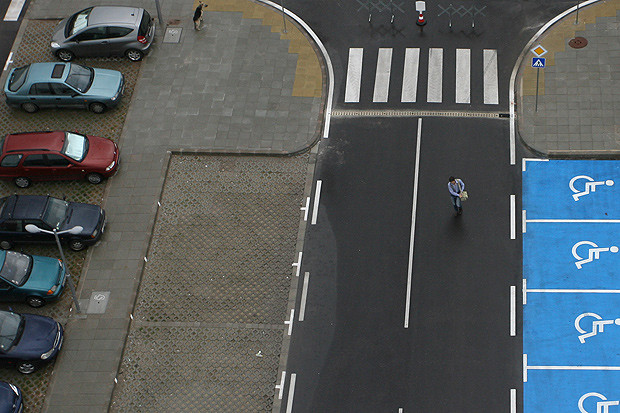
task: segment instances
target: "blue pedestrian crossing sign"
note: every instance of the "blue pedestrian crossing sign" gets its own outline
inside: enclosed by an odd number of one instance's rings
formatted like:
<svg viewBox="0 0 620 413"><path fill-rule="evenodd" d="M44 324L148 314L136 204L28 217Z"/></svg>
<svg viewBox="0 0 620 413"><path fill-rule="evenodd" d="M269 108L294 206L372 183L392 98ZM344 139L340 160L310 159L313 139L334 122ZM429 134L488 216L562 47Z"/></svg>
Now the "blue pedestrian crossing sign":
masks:
<svg viewBox="0 0 620 413"><path fill-rule="evenodd" d="M532 58L532 67L535 68L544 68L546 64L546 58L536 57L534 58Z"/></svg>

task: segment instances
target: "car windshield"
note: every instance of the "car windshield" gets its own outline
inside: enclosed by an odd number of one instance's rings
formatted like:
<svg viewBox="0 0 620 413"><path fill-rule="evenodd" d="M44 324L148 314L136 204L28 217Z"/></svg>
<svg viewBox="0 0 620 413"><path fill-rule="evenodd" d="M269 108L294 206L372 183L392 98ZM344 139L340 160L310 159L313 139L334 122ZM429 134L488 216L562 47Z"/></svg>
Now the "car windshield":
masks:
<svg viewBox="0 0 620 413"><path fill-rule="evenodd" d="M6 254L3 266L0 270L0 277L14 286L22 286L27 280L32 268L32 257L28 255L12 251L6 251Z"/></svg>
<svg viewBox="0 0 620 413"><path fill-rule="evenodd" d="M8 87L10 91L15 92L23 85L27 77L27 75L30 65L18 68L13 71L9 80Z"/></svg>
<svg viewBox="0 0 620 413"><path fill-rule="evenodd" d="M82 93L84 93L88 90L92 83L94 76L94 70L91 68L71 63L69 73L65 81L65 83Z"/></svg>
<svg viewBox="0 0 620 413"><path fill-rule="evenodd" d="M57 229L64 220L66 216L69 203L65 201L55 198L50 197L45 210L43 214L43 221L52 227Z"/></svg>
<svg viewBox="0 0 620 413"><path fill-rule="evenodd" d="M93 8L91 8L84 10L77 13L71 17L68 23L68 28L67 37L71 36L78 32L87 26L88 22L88 18Z"/></svg>
<svg viewBox="0 0 620 413"><path fill-rule="evenodd" d="M16 341L18 341L21 334L22 326L22 316L11 312L4 311L0 311L0 350L5 351L9 350L14 345Z"/></svg>
<svg viewBox="0 0 620 413"><path fill-rule="evenodd" d="M64 145L62 149L62 153L71 158L79 162L81 162L85 157L88 151L88 140L85 136L75 133L67 132L66 135Z"/></svg>

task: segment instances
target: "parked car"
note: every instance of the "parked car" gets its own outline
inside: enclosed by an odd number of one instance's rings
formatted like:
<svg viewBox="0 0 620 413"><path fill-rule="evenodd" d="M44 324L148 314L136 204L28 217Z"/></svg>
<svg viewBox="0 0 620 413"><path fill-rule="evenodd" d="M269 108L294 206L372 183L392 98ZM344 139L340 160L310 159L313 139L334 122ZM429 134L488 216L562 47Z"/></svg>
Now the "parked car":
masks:
<svg viewBox="0 0 620 413"><path fill-rule="evenodd" d="M125 56L132 61L140 61L149 51L154 38L155 28L154 20L145 9L132 7L118 6L96 6L82 10L61 21L57 27L52 37L51 46L52 50L59 59L66 62L70 61L76 56Z"/></svg>
<svg viewBox="0 0 620 413"><path fill-rule="evenodd" d="M31 64L11 70L4 88L7 104L12 107L20 107L28 113L33 113L42 108L86 108L95 113L103 113L106 109L116 107L121 100L125 84L124 77L120 72L113 70L92 68L72 63L63 63L46 62Z"/></svg>
<svg viewBox="0 0 620 413"><path fill-rule="evenodd" d="M0 310L0 360L6 364L16 366L18 371L24 374L30 374L43 364L54 359L61 348L63 340L63 328L59 323L48 317L30 314L20 314L13 312Z"/></svg>
<svg viewBox="0 0 620 413"><path fill-rule="evenodd" d="M57 299L63 290L66 278L66 270L61 260L53 258L25 254L13 251L0 251L0 301L23 301L35 308L41 307L50 301Z"/></svg>
<svg viewBox="0 0 620 413"><path fill-rule="evenodd" d="M5 382L0 382L0 413L21 413L23 410L23 402L21 390L16 386L12 384Z"/></svg>
<svg viewBox="0 0 620 413"><path fill-rule="evenodd" d="M119 155L118 146L111 140L95 136L80 134L76 132L55 131L53 132L37 132L10 134L0 141L0 179L13 179L16 186L23 188L30 186L33 181L81 179L85 178L89 183L98 184L105 178L113 175L118 169Z"/></svg>
<svg viewBox="0 0 620 413"><path fill-rule="evenodd" d="M15 243L55 243L54 235L41 232L29 232L27 226L32 225L46 231L67 231L78 226L79 233L67 232L59 236L60 241L68 244L72 250L78 251L96 243L102 236L105 226L105 211L97 205L71 202L49 196L39 195L14 195L0 198L0 249L10 249Z"/></svg>

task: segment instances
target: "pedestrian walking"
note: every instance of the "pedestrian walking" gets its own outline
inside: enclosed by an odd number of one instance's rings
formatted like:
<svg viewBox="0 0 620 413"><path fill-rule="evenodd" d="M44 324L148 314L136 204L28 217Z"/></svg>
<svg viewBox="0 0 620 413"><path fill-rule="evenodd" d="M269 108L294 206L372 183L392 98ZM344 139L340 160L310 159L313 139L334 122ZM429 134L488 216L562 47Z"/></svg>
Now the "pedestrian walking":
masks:
<svg viewBox="0 0 620 413"><path fill-rule="evenodd" d="M200 2L198 6L196 7L193 18L194 26L195 30L199 31L200 29L201 31L201 27L203 20L203 7L207 7L207 5L201 2Z"/></svg>
<svg viewBox="0 0 620 413"><path fill-rule="evenodd" d="M462 198L464 192L465 186L464 182L460 179L450 176L448 184L448 188L452 201L453 206L455 210L455 216L462 215L462 202L461 198Z"/></svg>

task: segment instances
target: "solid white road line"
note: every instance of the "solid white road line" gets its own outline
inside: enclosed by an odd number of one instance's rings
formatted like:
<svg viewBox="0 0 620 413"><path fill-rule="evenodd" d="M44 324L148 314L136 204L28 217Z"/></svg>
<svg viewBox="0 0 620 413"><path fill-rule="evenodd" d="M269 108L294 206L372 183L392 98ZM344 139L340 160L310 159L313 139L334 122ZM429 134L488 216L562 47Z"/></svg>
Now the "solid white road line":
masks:
<svg viewBox="0 0 620 413"><path fill-rule="evenodd" d="M25 0L12 0L10 4L4 17L4 21L17 21L21 12L22 9L25 2Z"/></svg>
<svg viewBox="0 0 620 413"><path fill-rule="evenodd" d="M13 52L10 52L5 63L3 71L6 71L9 65L13 62L12 58L13 56Z"/></svg>
<svg viewBox="0 0 620 413"><path fill-rule="evenodd" d="M318 216L318 211L321 192L322 182L322 180L317 180L317 182L315 190L315 197L313 207L313 214L311 224L314 225L316 224Z"/></svg>
<svg viewBox="0 0 620 413"><path fill-rule="evenodd" d="M516 286L510 286L510 335L512 336L516 336Z"/></svg>
<svg viewBox="0 0 620 413"><path fill-rule="evenodd" d="M293 402L295 387L296 377L296 373L292 373L291 376L289 386L289 391L287 403L287 407L286 411L287 413L291 413L292 411Z"/></svg>
<svg viewBox="0 0 620 413"><path fill-rule="evenodd" d="M442 86L443 64L443 48L430 48L429 51L428 76L427 91L427 102L432 103L442 103Z"/></svg>
<svg viewBox="0 0 620 413"><path fill-rule="evenodd" d="M344 103L354 103L359 102L360 98L363 52L363 48L349 48L349 55L346 84L345 89L345 96Z"/></svg>
<svg viewBox="0 0 620 413"><path fill-rule="evenodd" d="M411 295L412 273L415 232L416 214L418 190L420 156L422 124L422 118L418 118L418 123L415 166L414 175L413 200L412 203L412 214L411 225L409 254L406 297L405 312L404 328L408 328L409 324L409 318L411 303Z"/></svg>
<svg viewBox="0 0 620 413"><path fill-rule="evenodd" d="M417 94L417 88L419 65L420 48L406 48L403 75L403 80L401 98L401 102L409 103L412 102L416 102Z"/></svg>
<svg viewBox="0 0 620 413"><path fill-rule="evenodd" d="M522 281L522 304L525 305L527 304L527 286L526 288L527 282L525 278Z"/></svg>
<svg viewBox="0 0 620 413"><path fill-rule="evenodd" d="M522 233L526 233L526 210L522 210Z"/></svg>
<svg viewBox="0 0 620 413"><path fill-rule="evenodd" d="M523 371L523 381L524 383L527 382L527 371L528 367L527 362L527 354L523 354L523 367L522 365Z"/></svg>
<svg viewBox="0 0 620 413"><path fill-rule="evenodd" d="M309 272L305 272L304 276L304 280L301 299L299 317L299 322L304 321L307 296L308 287L309 281Z"/></svg>
<svg viewBox="0 0 620 413"><path fill-rule="evenodd" d="M373 102L383 103L388 101L389 88L392 56L392 48L379 48L376 71L374 91L373 98Z"/></svg>
<svg viewBox="0 0 620 413"><path fill-rule="evenodd" d="M516 239L516 195L510 195L510 213L511 235L511 239Z"/></svg>
<svg viewBox="0 0 620 413"><path fill-rule="evenodd" d="M497 50L493 49L483 49L483 77L484 99L484 104L499 104L498 75Z"/></svg>
<svg viewBox="0 0 620 413"><path fill-rule="evenodd" d="M516 389L511 389L510 392L510 398L511 402L510 412L513 413L517 413L517 393Z"/></svg>
<svg viewBox="0 0 620 413"><path fill-rule="evenodd" d="M456 86L455 97L456 103L470 103L470 85L471 71L470 67L471 61L471 54L470 49L456 49Z"/></svg>

